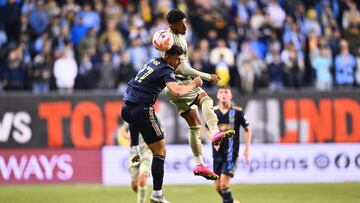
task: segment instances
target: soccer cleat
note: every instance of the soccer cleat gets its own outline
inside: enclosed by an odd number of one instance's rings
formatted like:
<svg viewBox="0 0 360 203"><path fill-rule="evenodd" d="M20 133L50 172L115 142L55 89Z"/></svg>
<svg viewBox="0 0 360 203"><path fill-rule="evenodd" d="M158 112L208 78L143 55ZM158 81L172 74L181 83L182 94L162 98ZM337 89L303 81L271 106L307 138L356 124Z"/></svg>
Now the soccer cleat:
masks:
<svg viewBox="0 0 360 203"><path fill-rule="evenodd" d="M172 203L168 201L163 197L165 196L152 196L150 199L150 203Z"/></svg>
<svg viewBox="0 0 360 203"><path fill-rule="evenodd" d="M207 167L203 165L197 165L193 171L194 175L197 176L201 176L207 179L208 180L215 180L219 179L219 176L212 171Z"/></svg>
<svg viewBox="0 0 360 203"><path fill-rule="evenodd" d="M235 132L234 130L227 130L229 131L221 132L221 131L217 133L213 136L211 140L213 145L218 145L223 141L227 140L232 137L234 136Z"/></svg>

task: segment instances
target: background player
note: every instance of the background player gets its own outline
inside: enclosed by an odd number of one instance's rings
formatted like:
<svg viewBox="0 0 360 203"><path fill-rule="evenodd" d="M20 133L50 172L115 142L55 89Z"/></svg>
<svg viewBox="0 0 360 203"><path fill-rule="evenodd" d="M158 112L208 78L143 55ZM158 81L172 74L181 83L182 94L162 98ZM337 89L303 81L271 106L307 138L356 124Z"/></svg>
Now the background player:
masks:
<svg viewBox="0 0 360 203"><path fill-rule="evenodd" d="M245 132L245 145L244 154L245 162L249 165L249 148L251 141L251 130L248 122L244 113L241 108L232 104L232 94L231 90L229 86L220 87L217 93L218 105L214 107L217 116L219 120L218 126L222 130L227 130L231 129L235 130L235 135L230 139L220 143L221 144L213 147L213 168L215 173L220 176L220 179L215 181L215 185L216 189L223 199L223 203L240 202L233 199L230 187L230 180L234 175L236 168L239 151L240 136L240 125L244 128Z"/></svg>
<svg viewBox="0 0 360 203"><path fill-rule="evenodd" d="M131 160L131 156L129 156L129 172L131 176L131 186L133 190L133 191L137 193L137 203L146 203L147 183L148 178L151 174L151 171L152 153L144 141L142 137L139 137L139 144L140 148L141 158L140 162L135 162L134 164ZM119 136L118 140L123 139L130 140L129 130L129 126L127 122L124 122L119 131Z"/></svg>
<svg viewBox="0 0 360 203"><path fill-rule="evenodd" d="M175 71L180 63L180 57L185 52L179 47L174 44L170 50L166 52L162 58L156 58L151 60L144 64L144 68L137 73L136 77L129 82L124 97L124 104L122 108L121 115L122 118L129 123L130 134L132 142L136 140L139 144L139 131L153 154L151 171L153 178L153 191L150 202L157 203L168 202L164 197L162 191L164 172L164 163L166 154L166 150L163 131L162 131L156 115L155 115L153 106L160 92L166 87L175 95L180 96L185 94L193 89L202 85L202 81L199 76L186 85L179 85L175 79Z"/></svg>
<svg viewBox="0 0 360 203"><path fill-rule="evenodd" d="M213 110L213 101L202 88L199 87L180 97L171 93L167 88L166 92L171 102L176 105L178 112L186 121L189 127L188 139L193 153L196 166L193 172L196 175L200 175L208 179L216 180L218 177L215 173L206 167L202 155L202 146L200 132L201 122L199 116L198 110L195 105L201 107L203 117L212 135L213 135L211 139L213 144L217 144L222 141L234 135L234 131L230 130L222 133L217 126L218 121L216 115ZM187 43L185 38L186 28L186 17L184 13L177 9L172 9L167 15L167 20L174 39L174 44L182 48L185 53L180 65L176 71L176 79L179 84L189 84L193 77L201 76L201 79L216 83L221 79L215 74L203 73L192 68L188 60L187 51Z"/></svg>

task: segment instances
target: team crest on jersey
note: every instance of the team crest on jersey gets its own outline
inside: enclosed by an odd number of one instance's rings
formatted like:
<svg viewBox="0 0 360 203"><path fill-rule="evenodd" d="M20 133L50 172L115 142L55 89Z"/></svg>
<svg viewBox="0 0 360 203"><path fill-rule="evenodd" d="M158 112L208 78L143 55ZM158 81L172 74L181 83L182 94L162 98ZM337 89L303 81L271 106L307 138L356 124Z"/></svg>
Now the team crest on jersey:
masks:
<svg viewBox="0 0 360 203"><path fill-rule="evenodd" d="M171 73L170 76L171 78L175 79L175 73Z"/></svg>

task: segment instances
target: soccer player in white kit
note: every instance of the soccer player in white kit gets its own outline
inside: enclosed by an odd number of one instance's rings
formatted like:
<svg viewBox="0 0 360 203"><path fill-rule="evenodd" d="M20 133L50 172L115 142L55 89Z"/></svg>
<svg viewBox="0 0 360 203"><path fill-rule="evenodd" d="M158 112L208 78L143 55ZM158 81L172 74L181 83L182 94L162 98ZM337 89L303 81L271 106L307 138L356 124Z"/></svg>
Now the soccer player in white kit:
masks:
<svg viewBox="0 0 360 203"><path fill-rule="evenodd" d="M212 144L217 145L222 141L228 139L233 136L235 132L232 130L221 132L217 126L218 120L213 108L213 101L202 88L199 87L180 97L172 95L170 91L166 88L165 90L170 100L177 108L179 114L185 119L189 126L189 130L188 139L193 153L196 166L193 171L195 175L199 175L211 180L216 180L220 177L204 165L202 154L202 147L200 131L201 123L197 106L201 108L203 117L212 135ZM180 47L184 50L185 56L182 60L176 72L176 81L180 84L189 84L192 80L192 78L200 76L201 79L216 83L221 79L215 74L210 74L195 70L190 65L188 58L188 54L187 43L185 38L186 28L186 17L184 13L177 9L172 9L167 15L167 19L169 26L169 31L173 34L174 44Z"/></svg>

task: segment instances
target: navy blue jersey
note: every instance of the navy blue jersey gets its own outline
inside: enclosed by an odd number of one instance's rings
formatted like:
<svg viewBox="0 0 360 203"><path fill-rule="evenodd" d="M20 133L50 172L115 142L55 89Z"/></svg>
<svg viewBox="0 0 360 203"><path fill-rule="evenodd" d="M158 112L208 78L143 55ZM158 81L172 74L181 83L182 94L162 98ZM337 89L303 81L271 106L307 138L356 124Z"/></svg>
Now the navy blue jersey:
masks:
<svg viewBox="0 0 360 203"><path fill-rule="evenodd" d="M161 58L155 58L145 63L143 68L137 73L136 77L132 79L128 82L128 86L124 95L124 101L128 101L149 106L154 104L159 94L165 87L167 82L176 82L174 69L165 61Z"/></svg>
<svg viewBox="0 0 360 203"><path fill-rule="evenodd" d="M231 106L230 110L224 114L220 111L218 107L215 106L214 109L218 119L218 126L221 131L230 130L232 129L235 130L235 135L228 140L221 142L219 150L217 152L213 147L213 154L214 160L221 161L235 161L239 155L240 133L240 125L245 129L249 126L249 124L244 113L240 107L235 106Z"/></svg>

